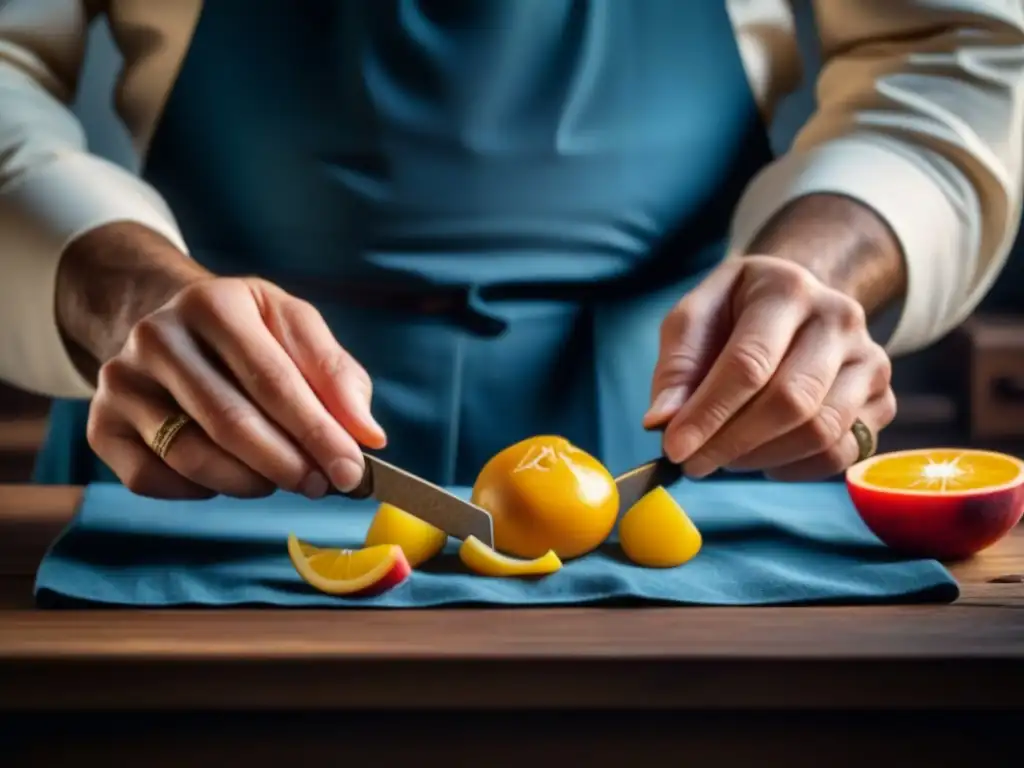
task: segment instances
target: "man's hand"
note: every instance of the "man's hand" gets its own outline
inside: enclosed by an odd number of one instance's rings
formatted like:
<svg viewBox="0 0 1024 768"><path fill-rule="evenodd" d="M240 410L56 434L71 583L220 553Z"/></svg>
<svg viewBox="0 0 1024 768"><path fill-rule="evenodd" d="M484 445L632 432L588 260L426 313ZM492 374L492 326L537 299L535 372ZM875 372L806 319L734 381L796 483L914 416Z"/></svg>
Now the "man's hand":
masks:
<svg viewBox="0 0 1024 768"><path fill-rule="evenodd" d="M58 283L58 312L71 342L85 349L100 365L88 425L89 443L128 488L143 495L174 498L201 498L219 493L242 497L261 496L279 488L319 497L332 485L349 490L359 482L364 467L360 445L382 448L387 438L369 411L372 388L368 373L338 344L316 309L260 278L218 278L161 249L140 245L150 233L129 239L135 252L131 260L110 253L125 233L108 233L105 248L68 254L74 260ZM105 295L121 299L81 299L61 312L62 278L68 290L82 270L89 271L93 288L108 278ZM164 420L182 411L194 420L179 432L163 461L148 447ZM131 276L130 286L117 282Z"/></svg>
<svg viewBox="0 0 1024 768"><path fill-rule="evenodd" d="M727 260L671 311L662 325L661 351L652 386L652 405L644 420L647 428L664 427L664 452L690 475L701 478L720 468L762 471L779 480L815 480L837 474L856 461L859 449L851 428L858 418L876 435L895 418L896 402L890 385L891 367L887 354L869 335L864 304L874 307L892 298L901 287L899 274L886 273L886 259L899 258L898 249L879 247L866 251L855 234L844 248L842 227L828 227L830 214L846 218L872 214L845 200L810 201L801 212L799 205L772 226L760 244L770 254ZM857 221L856 233L872 233L871 227ZM886 231L876 231L885 246Z"/></svg>

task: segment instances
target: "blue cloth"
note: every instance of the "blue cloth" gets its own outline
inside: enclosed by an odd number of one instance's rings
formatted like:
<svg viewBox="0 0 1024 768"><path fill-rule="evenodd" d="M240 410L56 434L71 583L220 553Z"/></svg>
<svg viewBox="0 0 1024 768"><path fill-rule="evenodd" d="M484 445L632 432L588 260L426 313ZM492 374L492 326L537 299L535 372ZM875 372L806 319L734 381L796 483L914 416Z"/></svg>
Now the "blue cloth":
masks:
<svg viewBox="0 0 1024 768"><path fill-rule="evenodd" d="M704 535L704 547L697 557L677 569L655 570L629 565L612 543L541 580L499 579L468 575L456 556L455 544L392 591L367 600L326 596L307 586L293 569L285 548L289 531L316 545L360 547L374 509L373 503L336 499L313 501L281 494L262 500L213 500L186 504L137 498L117 484L89 486L79 514L45 558L37 575L36 594L40 605L99 604L130 606L223 606L250 605L409 608L461 605L531 606L612 603L743 605L954 601L958 595L957 584L937 561L903 559L878 542L856 515L841 484L786 485L760 481L682 481L671 489Z"/></svg>

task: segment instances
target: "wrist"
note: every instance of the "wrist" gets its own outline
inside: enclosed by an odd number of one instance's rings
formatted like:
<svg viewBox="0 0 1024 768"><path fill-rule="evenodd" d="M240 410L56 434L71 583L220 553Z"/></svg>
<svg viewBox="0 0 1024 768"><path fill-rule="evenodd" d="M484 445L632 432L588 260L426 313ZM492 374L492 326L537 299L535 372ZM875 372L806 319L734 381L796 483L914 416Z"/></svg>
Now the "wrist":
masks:
<svg viewBox="0 0 1024 768"><path fill-rule="evenodd" d="M55 306L58 325L72 356L84 373L91 378L96 368L117 354L123 345L132 327L143 317L161 306L188 285L213 276L187 256L163 236L143 225L129 222L119 222L106 225L86 233L71 243L64 252L57 272Z"/></svg>
<svg viewBox="0 0 1024 768"><path fill-rule="evenodd" d="M823 283L850 296L862 304L869 316L903 297L906 291L907 271L899 242L884 220L870 208L852 199L832 194L813 194L794 200L768 222L746 250L751 254L764 255L787 259L805 267Z"/></svg>

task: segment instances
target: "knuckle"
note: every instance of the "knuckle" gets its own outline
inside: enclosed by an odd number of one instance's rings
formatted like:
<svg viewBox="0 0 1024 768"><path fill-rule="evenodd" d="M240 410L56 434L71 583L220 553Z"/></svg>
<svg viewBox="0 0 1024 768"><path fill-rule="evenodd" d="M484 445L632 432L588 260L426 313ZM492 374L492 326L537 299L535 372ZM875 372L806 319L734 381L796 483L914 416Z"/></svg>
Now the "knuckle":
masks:
<svg viewBox="0 0 1024 768"><path fill-rule="evenodd" d="M329 425L322 419L316 419L305 425L297 436L300 447L309 451L310 453L331 456L333 452L331 448L333 444L331 438Z"/></svg>
<svg viewBox="0 0 1024 768"><path fill-rule="evenodd" d="M144 463L136 461L130 461L127 466L122 467L117 473L122 483L129 491L138 495L147 495L149 483Z"/></svg>
<svg viewBox="0 0 1024 768"><path fill-rule="evenodd" d="M170 345L170 336L168 327L153 315L144 318L135 324L129 335L129 342L132 348L136 350L140 356L145 357L166 352Z"/></svg>
<svg viewBox="0 0 1024 768"><path fill-rule="evenodd" d="M777 269L774 273L773 281L776 293L780 292L793 300L804 300L809 298L811 294L811 281L809 273L804 269L795 265L787 265L783 268Z"/></svg>
<svg viewBox="0 0 1024 768"><path fill-rule="evenodd" d="M97 398L102 392L123 393L129 389L130 372L125 364L115 357L101 366L97 374Z"/></svg>
<svg viewBox="0 0 1024 768"><path fill-rule="evenodd" d="M87 443L94 452L102 458L107 458L104 456L106 445L106 431L103 427L103 422L99 415L98 409L103 408L102 404L94 400L87 420L86 429L86 433Z"/></svg>
<svg viewBox="0 0 1024 768"><path fill-rule="evenodd" d="M660 382L667 386L681 379L688 380L696 377L701 365L699 357L691 348L676 348L663 354L659 363L657 374L664 381Z"/></svg>
<svg viewBox="0 0 1024 768"><path fill-rule="evenodd" d="M216 303L214 296L207 284L202 283L197 285L187 287L180 292L176 298L175 304L180 312L187 316L206 313Z"/></svg>
<svg viewBox="0 0 1024 768"><path fill-rule="evenodd" d="M282 320L289 325L300 325L314 321L320 321L322 316L318 309L310 302L302 299L292 297L281 303L279 310Z"/></svg>
<svg viewBox="0 0 1024 768"><path fill-rule="evenodd" d="M685 298L679 302L665 315L660 327L660 338L663 344L675 341L691 327L694 311L691 298Z"/></svg>
<svg viewBox="0 0 1024 768"><path fill-rule="evenodd" d="M892 374L892 361L888 354L883 347L873 342L869 351L869 358L881 385L887 386L891 380Z"/></svg>
<svg viewBox="0 0 1024 768"><path fill-rule="evenodd" d="M329 380L339 379L347 375L351 366L347 356L339 350L332 354L319 357L316 362L317 373Z"/></svg>
<svg viewBox="0 0 1024 768"><path fill-rule="evenodd" d="M894 392L890 387L885 393L880 404L880 417L884 425L887 425L895 419L898 411L898 402Z"/></svg>
<svg viewBox="0 0 1024 768"><path fill-rule="evenodd" d="M861 303L848 297L840 296L832 311L832 315L838 327L845 331L851 332L858 331L866 327L866 311Z"/></svg>
<svg viewBox="0 0 1024 768"><path fill-rule="evenodd" d="M839 442L848 428L846 417L834 407L824 404L808 423L808 427L815 445L821 448L829 448Z"/></svg>
<svg viewBox="0 0 1024 768"><path fill-rule="evenodd" d="M220 406L211 420L211 432L210 437L217 443L223 446L231 444L240 438L245 439L252 432L257 415L251 407L238 403L228 403Z"/></svg>
<svg viewBox="0 0 1024 768"><path fill-rule="evenodd" d="M784 416L793 421L800 423L813 419L819 411L821 401L827 386L817 377L807 374L795 374L780 386L775 399L776 405Z"/></svg>
<svg viewBox="0 0 1024 768"><path fill-rule="evenodd" d="M255 363L249 374L252 393L257 402L265 406L271 406L288 402L291 393L295 392L295 387L287 369L283 366L266 360Z"/></svg>
<svg viewBox="0 0 1024 768"><path fill-rule="evenodd" d="M736 349L729 362L730 369L740 383L747 388L759 388L769 381L774 370L771 353L767 347L760 342L751 340Z"/></svg>

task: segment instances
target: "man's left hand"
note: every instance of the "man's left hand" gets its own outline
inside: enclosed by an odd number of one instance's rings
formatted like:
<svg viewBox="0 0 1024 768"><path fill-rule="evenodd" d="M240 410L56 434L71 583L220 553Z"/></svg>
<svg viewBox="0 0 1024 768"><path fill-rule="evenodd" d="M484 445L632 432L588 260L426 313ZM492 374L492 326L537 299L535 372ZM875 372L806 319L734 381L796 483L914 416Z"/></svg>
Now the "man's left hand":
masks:
<svg viewBox="0 0 1024 768"><path fill-rule="evenodd" d="M652 405L643 422L647 428L664 427L664 451L671 460L683 464L688 476L703 477L720 468L749 471L760 470L776 480L819 480L839 473L858 460L859 445L851 429L858 418L875 436L894 419L896 407L889 356L869 335L864 308L856 299L821 282L808 268L775 256L751 256L726 261L674 307L662 324L660 355L652 384Z"/></svg>

